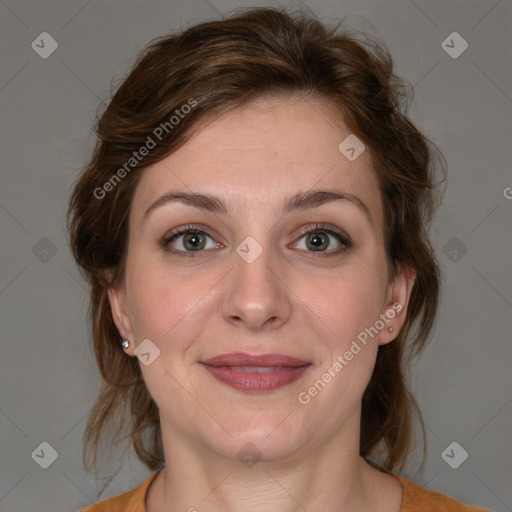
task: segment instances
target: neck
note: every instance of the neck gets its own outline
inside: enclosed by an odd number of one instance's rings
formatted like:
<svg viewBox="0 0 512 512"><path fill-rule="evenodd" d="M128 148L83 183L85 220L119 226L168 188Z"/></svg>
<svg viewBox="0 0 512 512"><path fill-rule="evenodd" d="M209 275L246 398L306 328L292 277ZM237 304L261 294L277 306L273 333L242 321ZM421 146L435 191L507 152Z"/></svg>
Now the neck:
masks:
<svg viewBox="0 0 512 512"><path fill-rule="evenodd" d="M358 437L359 425L355 425L350 433L345 428L343 433L325 444L280 460L261 460L251 467L244 466L238 459L224 457L210 451L202 450L194 440L180 437L176 432L164 439L165 452L167 464L159 476L160 483L147 507L147 511L172 512L178 510L193 512L215 512L219 510L229 510L249 512L294 512L305 509L309 512L382 510L382 499L389 494L391 477L379 472L364 461L352 447L358 447L360 443L354 441L354 434ZM395 482L394 495L395 499L398 482Z"/></svg>

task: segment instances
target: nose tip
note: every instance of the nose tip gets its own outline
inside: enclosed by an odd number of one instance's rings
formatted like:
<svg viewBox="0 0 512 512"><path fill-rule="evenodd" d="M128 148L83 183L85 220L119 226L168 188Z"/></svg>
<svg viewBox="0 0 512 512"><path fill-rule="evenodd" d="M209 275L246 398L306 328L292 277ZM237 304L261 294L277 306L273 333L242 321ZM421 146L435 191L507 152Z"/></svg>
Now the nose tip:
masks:
<svg viewBox="0 0 512 512"><path fill-rule="evenodd" d="M254 331L269 328L275 328L288 317L290 310L289 304L285 295L285 289L270 266L269 255L253 237L247 237L237 248L237 260L234 264L233 271L228 279L226 292L222 306L222 312L225 319L239 326L244 325L247 329Z"/></svg>

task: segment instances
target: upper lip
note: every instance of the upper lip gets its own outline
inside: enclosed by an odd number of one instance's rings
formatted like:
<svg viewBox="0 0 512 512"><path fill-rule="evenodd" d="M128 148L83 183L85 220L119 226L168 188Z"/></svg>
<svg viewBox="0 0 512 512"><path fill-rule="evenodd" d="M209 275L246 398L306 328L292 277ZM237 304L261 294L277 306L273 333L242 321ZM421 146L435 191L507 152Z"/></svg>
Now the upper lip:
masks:
<svg viewBox="0 0 512 512"><path fill-rule="evenodd" d="M212 366L237 366L260 367L300 367L310 364L310 362L302 360L289 356L277 354L254 355L238 352L236 353L232 353L222 354L200 362Z"/></svg>

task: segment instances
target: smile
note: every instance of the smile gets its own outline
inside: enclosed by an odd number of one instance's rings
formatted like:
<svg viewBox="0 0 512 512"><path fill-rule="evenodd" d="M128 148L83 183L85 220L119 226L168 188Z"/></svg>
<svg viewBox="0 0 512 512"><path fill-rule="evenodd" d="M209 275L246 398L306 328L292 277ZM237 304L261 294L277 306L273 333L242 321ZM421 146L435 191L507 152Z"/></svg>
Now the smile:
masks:
<svg viewBox="0 0 512 512"><path fill-rule="evenodd" d="M209 373L218 381L240 391L257 393L268 392L278 389L294 382L300 378L313 364L293 357L272 354L264 355L251 355L243 353L225 354L200 362Z"/></svg>

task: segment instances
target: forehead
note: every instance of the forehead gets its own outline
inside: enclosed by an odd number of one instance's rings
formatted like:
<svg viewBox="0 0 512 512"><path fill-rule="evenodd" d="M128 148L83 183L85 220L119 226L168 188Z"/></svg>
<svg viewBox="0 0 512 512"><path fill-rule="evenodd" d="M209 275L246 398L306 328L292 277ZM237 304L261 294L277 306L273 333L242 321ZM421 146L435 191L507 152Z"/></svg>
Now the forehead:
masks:
<svg viewBox="0 0 512 512"><path fill-rule="evenodd" d="M245 207L281 206L283 197L314 188L335 189L356 195L367 205L376 221L381 220L381 204L377 181L368 151L364 150L352 162L340 148L340 144L354 136L344 122L340 114L334 114L333 106L323 100L294 97L265 97L230 111L204 124L199 124L194 134L183 146L161 161L144 170L134 198L134 210L137 215L142 215L146 208L161 195L172 190L211 193L221 197L238 212Z"/></svg>

